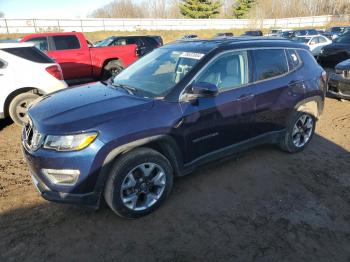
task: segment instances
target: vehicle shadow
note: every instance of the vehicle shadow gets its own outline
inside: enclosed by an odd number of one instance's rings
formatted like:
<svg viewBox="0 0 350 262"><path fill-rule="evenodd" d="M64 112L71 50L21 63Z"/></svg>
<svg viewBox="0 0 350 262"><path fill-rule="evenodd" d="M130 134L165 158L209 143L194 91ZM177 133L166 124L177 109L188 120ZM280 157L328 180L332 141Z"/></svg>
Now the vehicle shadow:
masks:
<svg viewBox="0 0 350 262"><path fill-rule="evenodd" d="M31 261L66 260L169 261L313 261L346 261L350 256L349 243L350 226L348 222L350 217L350 152L340 146L316 134L308 149L298 154L283 153L274 146L262 146L200 168L190 175L175 180L172 194L160 209L148 216L135 220L126 220L114 215L112 211L105 207L96 212L77 207L46 202L39 197L31 205L23 198L25 208L13 207L6 211L0 208L0 260L26 260ZM15 192L11 192L13 201L20 196ZM35 188L28 189L35 195Z"/></svg>
<svg viewBox="0 0 350 262"><path fill-rule="evenodd" d="M6 119L1 119L0 122L0 131L6 127L14 123L13 122L10 118L4 118Z"/></svg>

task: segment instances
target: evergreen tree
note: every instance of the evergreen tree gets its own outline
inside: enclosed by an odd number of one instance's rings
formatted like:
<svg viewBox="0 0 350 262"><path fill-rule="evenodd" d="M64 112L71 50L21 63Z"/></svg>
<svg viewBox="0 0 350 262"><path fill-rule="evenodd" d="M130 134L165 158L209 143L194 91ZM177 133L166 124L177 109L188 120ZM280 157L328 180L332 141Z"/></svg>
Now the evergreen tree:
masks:
<svg viewBox="0 0 350 262"><path fill-rule="evenodd" d="M233 14L235 18L242 18L246 16L249 12L253 5L255 4L256 0L238 0L236 5L233 8Z"/></svg>
<svg viewBox="0 0 350 262"><path fill-rule="evenodd" d="M180 10L182 15L189 18L214 18L218 13L219 15L219 10L221 6L222 5L220 1L204 0L184 0L179 4Z"/></svg>

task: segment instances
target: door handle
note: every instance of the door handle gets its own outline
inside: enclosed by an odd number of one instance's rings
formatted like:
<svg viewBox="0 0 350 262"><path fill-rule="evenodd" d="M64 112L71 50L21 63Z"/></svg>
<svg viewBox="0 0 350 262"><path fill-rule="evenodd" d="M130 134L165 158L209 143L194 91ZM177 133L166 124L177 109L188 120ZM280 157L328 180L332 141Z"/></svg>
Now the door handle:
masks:
<svg viewBox="0 0 350 262"><path fill-rule="evenodd" d="M246 101L251 100L256 96L253 94L243 94L245 95L241 95L237 100L238 101Z"/></svg>

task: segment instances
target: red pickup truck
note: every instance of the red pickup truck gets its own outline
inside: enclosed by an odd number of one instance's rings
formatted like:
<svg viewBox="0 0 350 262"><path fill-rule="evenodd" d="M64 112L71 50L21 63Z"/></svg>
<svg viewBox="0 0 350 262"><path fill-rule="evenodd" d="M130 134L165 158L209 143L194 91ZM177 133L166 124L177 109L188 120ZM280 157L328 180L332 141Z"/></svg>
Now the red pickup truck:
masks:
<svg viewBox="0 0 350 262"><path fill-rule="evenodd" d="M58 33L41 33L28 35L22 38L20 42L34 42L36 47L46 53L58 63L60 64L63 74L65 80L100 79L107 79L112 75L117 73L137 59L137 46L133 44L131 45L100 47L94 47L87 41L82 33L78 32L60 32Z"/></svg>

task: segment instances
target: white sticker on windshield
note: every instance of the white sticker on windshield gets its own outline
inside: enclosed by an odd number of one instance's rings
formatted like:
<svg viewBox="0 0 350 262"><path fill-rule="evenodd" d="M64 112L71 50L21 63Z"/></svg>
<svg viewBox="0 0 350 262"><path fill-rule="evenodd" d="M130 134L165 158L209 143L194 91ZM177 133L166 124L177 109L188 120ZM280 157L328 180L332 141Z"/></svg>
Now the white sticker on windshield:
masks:
<svg viewBox="0 0 350 262"><path fill-rule="evenodd" d="M199 60L205 55L201 53L188 52L184 52L179 56L182 58L189 58Z"/></svg>

